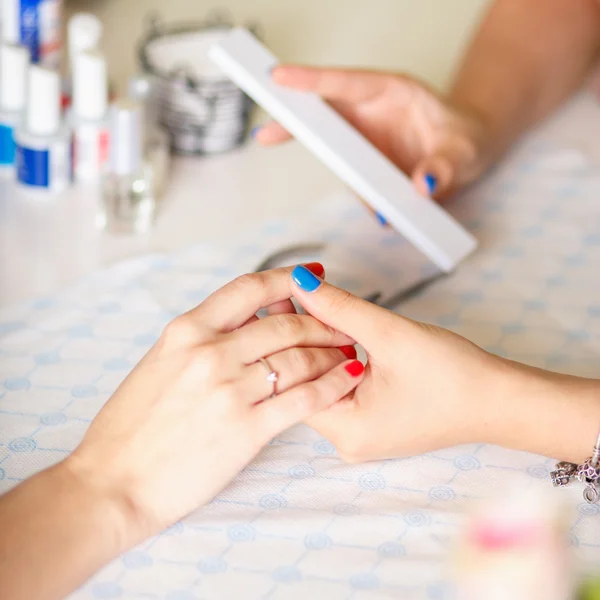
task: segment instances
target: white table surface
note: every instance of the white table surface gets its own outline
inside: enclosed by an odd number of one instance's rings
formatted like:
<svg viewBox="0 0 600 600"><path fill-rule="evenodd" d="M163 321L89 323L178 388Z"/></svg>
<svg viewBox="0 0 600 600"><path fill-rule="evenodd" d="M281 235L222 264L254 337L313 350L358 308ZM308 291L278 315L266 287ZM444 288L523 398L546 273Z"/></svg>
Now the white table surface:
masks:
<svg viewBox="0 0 600 600"><path fill-rule="evenodd" d="M146 235L113 235L97 230L93 221L99 204L95 189L74 188L57 198L27 199L9 182L0 180L0 307L51 293L82 276L123 259L154 252L169 252L202 242L234 240L267 219L292 214L300 210L310 210L315 203L341 184L303 148L294 143L275 149L263 149L250 141L246 146L231 153L209 157L179 157L174 159L168 189L162 201L154 230Z"/></svg>

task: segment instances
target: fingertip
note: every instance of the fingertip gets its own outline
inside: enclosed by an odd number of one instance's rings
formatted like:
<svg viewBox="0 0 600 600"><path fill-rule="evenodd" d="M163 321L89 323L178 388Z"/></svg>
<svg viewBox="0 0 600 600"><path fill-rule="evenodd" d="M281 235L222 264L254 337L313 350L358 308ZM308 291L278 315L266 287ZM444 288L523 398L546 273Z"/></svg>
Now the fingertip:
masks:
<svg viewBox="0 0 600 600"><path fill-rule="evenodd" d="M266 146L275 145L290 140L291 136L282 126L275 122L270 122L259 128L261 129L256 133L255 138L260 144Z"/></svg>
<svg viewBox="0 0 600 600"><path fill-rule="evenodd" d="M454 176L454 170L452 166L445 157L437 156L429 158L418 166L413 173L412 179L416 189L423 196L437 199L445 194Z"/></svg>
<svg viewBox="0 0 600 600"><path fill-rule="evenodd" d="M325 273L325 269L323 265L321 263L317 262L313 262L311 263L306 263L304 266L309 270L315 275L318 277L323 278L323 277Z"/></svg>
<svg viewBox="0 0 600 600"><path fill-rule="evenodd" d="M431 196L435 193L438 185L438 180L436 176L430 173L427 173L424 178L425 184Z"/></svg>
<svg viewBox="0 0 600 600"><path fill-rule="evenodd" d="M354 379L356 379L360 377L364 374L365 370L365 366L361 361L357 360L353 360L344 365L344 368L349 375Z"/></svg>
<svg viewBox="0 0 600 600"><path fill-rule="evenodd" d="M284 65L276 65L271 71L271 76L272 80L276 83L282 83L282 79L286 79L285 78L286 69Z"/></svg>
<svg viewBox="0 0 600 600"><path fill-rule="evenodd" d="M345 355L347 359L351 360L355 360L357 357L357 352L355 347L351 345L346 345L348 346L343 346L338 349Z"/></svg>
<svg viewBox="0 0 600 600"><path fill-rule="evenodd" d="M289 65L281 64L274 67L271 71L271 77L274 82L283 85L294 85L298 76L301 76L308 71L308 69L295 65Z"/></svg>
<svg viewBox="0 0 600 600"><path fill-rule="evenodd" d="M296 286L305 292L312 293L316 291L321 285L322 281L304 265L297 265L293 270L291 274L292 279Z"/></svg>

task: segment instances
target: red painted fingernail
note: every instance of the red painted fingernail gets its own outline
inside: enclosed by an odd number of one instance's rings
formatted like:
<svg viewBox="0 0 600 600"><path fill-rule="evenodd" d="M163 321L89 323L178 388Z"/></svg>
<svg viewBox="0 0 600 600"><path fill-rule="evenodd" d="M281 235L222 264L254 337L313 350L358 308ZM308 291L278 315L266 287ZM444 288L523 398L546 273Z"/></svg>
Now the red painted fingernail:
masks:
<svg viewBox="0 0 600 600"><path fill-rule="evenodd" d="M357 352L354 346L344 346L339 348L340 351L349 359L356 359L357 357Z"/></svg>
<svg viewBox="0 0 600 600"><path fill-rule="evenodd" d="M350 363L345 366L345 370L353 377L358 377L364 373L365 368L361 361L356 360Z"/></svg>
<svg viewBox="0 0 600 600"><path fill-rule="evenodd" d="M325 270L322 264L321 264L317 262L312 262L314 263L309 263L304 265L308 270L318 277L320 277L324 274Z"/></svg>

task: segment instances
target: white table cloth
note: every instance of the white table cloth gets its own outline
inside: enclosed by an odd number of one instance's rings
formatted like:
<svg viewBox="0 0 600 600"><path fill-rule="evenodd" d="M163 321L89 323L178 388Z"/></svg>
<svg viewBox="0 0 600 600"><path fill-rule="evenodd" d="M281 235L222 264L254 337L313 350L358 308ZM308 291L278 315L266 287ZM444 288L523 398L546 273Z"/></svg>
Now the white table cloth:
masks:
<svg viewBox="0 0 600 600"><path fill-rule="evenodd" d="M386 598L451 598L446 564L470 502L488 493L500 494L510 487L537 488L568 497L573 508L571 538L581 570L600 564L600 507L583 504L579 488L569 492L552 490L548 476L553 460L490 446L453 448L411 459L352 466L341 464L331 444L303 425L278 437L219 497L167 531L110 564L74 595L73 599L160 598L171 600L241 598L359 600ZM564 117L560 128L555 123L528 139L503 165L451 207L453 212L481 239L481 249L454 274L398 308L405 315L451 328L491 351L546 368L597 378L600 360L600 171L592 154L568 136L576 125ZM85 278L65 291L0 311L0 491L6 491L26 477L66 456L78 443L95 414L129 370L156 339L165 323L174 315L201 301L211 291L240 272L251 270L265 254L293 238L297 229L315 233L314 224L284 220L265 224L262 230L234 243L196 247L171 255L154 255L127 262ZM321 220L322 234L343 244L365 216L359 203L333 199L339 218ZM373 270L389 279L406 273L402 262L382 260ZM388 236L378 237L380 257L385 255ZM360 277L347 285L361 287Z"/></svg>

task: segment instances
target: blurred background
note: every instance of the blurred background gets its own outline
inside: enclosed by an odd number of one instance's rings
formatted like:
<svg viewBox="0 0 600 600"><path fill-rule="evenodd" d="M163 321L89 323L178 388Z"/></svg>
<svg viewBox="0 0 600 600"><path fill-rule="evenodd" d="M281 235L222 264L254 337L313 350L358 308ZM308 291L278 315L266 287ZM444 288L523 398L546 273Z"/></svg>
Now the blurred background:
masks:
<svg viewBox="0 0 600 600"><path fill-rule="evenodd" d="M156 14L169 23L202 20L211 9L226 9L237 23L255 22L259 24L263 37L271 49L284 61L325 65L370 67L415 73L436 87L443 88L447 83L460 54L489 0L302 0L223 0L216 2L188 0L66 0L68 12L86 11L95 13L105 24L103 49L108 59L110 73L119 91L123 91L129 75L137 69L134 46L144 31L144 24L149 15Z"/></svg>

